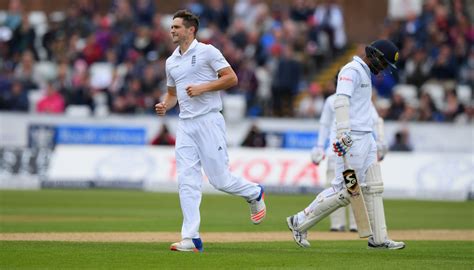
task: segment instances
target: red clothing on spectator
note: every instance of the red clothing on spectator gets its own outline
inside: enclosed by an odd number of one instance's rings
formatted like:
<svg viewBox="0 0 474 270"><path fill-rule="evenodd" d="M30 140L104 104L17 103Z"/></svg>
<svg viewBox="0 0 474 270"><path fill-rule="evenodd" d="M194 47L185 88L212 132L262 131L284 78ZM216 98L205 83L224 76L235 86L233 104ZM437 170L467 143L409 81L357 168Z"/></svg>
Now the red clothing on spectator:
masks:
<svg viewBox="0 0 474 270"><path fill-rule="evenodd" d="M153 145L175 145L175 139L172 135L168 134L160 134L160 135L156 137L152 140L150 144Z"/></svg>
<svg viewBox="0 0 474 270"><path fill-rule="evenodd" d="M92 43L94 44L87 44L83 50L83 55L88 65L90 65L100 60L103 56L103 51L100 45L96 43Z"/></svg>
<svg viewBox="0 0 474 270"><path fill-rule="evenodd" d="M47 95L40 100L37 105L37 112L50 113L63 113L65 108L65 103L64 99L61 94L60 94L56 92L49 95Z"/></svg>

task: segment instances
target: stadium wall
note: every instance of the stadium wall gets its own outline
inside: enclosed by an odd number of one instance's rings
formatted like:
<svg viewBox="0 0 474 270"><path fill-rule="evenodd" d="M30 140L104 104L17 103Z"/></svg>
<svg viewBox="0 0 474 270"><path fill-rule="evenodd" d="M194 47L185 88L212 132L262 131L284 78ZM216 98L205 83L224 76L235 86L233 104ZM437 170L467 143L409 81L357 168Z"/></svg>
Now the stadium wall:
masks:
<svg viewBox="0 0 474 270"><path fill-rule="evenodd" d="M176 165L173 147L125 146L91 146L63 145L56 148L49 167L47 178L40 182L42 187L72 187L89 188L93 187L122 188L134 188L150 191L177 192ZM474 178L472 171L474 164L471 154L453 153L438 155L423 153L390 153L381 165L384 182L384 196L390 198L444 200L466 200L473 188ZM317 193L329 184L325 176L326 163L316 166L312 164L306 151L281 149L230 148L229 152L231 172L263 185L271 192L290 193ZM208 192L216 192L204 177L203 191Z"/></svg>
<svg viewBox="0 0 474 270"><path fill-rule="evenodd" d="M21 188L34 189L55 187L84 188L128 188L152 191L177 191L173 146L159 147L146 145L159 130L162 124L166 123L173 134L177 121L176 117L162 118L147 116L92 118L76 118L58 116L0 113L0 188ZM385 125L388 139L400 128L408 129L412 136L413 152L389 152L382 165L385 188L384 196L391 198L451 200L464 200L474 193L474 160L472 156L474 149L472 140L459 145L473 131L471 125L411 123L406 126L390 122ZM236 173L268 187L270 192L295 193L316 193L328 184L324 175L325 163L318 167L310 163L308 150L317 137L318 122L314 120L270 119L245 119L240 121L229 121L227 129L229 138L231 169ZM252 124L259 126L262 131L266 132L270 147L259 149L238 147ZM204 184L204 192L216 192L209 184Z"/></svg>
<svg viewBox="0 0 474 270"><path fill-rule="evenodd" d="M160 130L163 124L167 126L171 133L175 133L178 118L174 117L136 116L113 115L105 117L74 117L63 115L58 115L10 113L2 112L0 116L0 147L35 147L52 146L56 144L132 144L147 145ZM266 118L236 118L227 120L227 138L229 147L235 147L240 145L253 124L257 125L267 136L267 146L271 148L310 149L317 138L318 121L314 119ZM438 153L451 152L474 153L474 141L465 138L472 138L474 130L472 124L410 122L406 123L385 121L385 137L388 145L392 144L396 133L402 130L407 131L410 137L409 143L415 152L427 152ZM73 132L77 137L70 136ZM225 116L229 115L224 112Z"/></svg>

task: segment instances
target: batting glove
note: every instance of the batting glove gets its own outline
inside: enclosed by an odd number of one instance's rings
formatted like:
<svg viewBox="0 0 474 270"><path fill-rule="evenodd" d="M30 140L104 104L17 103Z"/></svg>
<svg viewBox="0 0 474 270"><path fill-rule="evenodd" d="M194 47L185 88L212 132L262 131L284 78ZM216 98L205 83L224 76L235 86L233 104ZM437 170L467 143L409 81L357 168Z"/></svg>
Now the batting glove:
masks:
<svg viewBox="0 0 474 270"><path fill-rule="evenodd" d="M387 153L388 151L388 146L383 142L377 142L377 155L378 161L382 161Z"/></svg>
<svg viewBox="0 0 474 270"><path fill-rule="evenodd" d="M333 151L339 156L344 156L348 151L352 145L353 143L353 141L349 132L343 132L345 133L341 134L340 138L336 140L337 141L333 143Z"/></svg>
<svg viewBox="0 0 474 270"><path fill-rule="evenodd" d="M321 147L313 147L311 151L311 159L313 163L313 164L318 165L323 159L324 161L325 156L325 152L323 148Z"/></svg>

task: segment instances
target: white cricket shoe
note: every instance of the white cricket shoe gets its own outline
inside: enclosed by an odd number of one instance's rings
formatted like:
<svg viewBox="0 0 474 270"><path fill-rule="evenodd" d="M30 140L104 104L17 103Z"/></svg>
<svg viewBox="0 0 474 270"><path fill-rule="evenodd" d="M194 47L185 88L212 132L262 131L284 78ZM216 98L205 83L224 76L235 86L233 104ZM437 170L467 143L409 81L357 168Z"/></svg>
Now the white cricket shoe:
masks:
<svg viewBox="0 0 474 270"><path fill-rule="evenodd" d="M187 238L179 242L174 243L170 245L170 250L174 251L178 251L191 252L189 251L196 252L202 252L203 250L203 244L200 238L195 238L191 239Z"/></svg>
<svg viewBox="0 0 474 270"><path fill-rule="evenodd" d="M292 233L293 234L293 238L297 245L304 248L310 247L310 243L307 240L307 231L302 232L296 229L297 225L297 221L296 216L289 216L291 217L287 217L287 225L289 229Z"/></svg>
<svg viewBox="0 0 474 270"><path fill-rule="evenodd" d="M380 244L376 244L374 241L372 235L368 240L368 248L373 249L390 249L394 250L401 249L405 248L405 243L403 242L399 242L388 239L384 243Z"/></svg>
<svg viewBox="0 0 474 270"><path fill-rule="evenodd" d="M261 189L260 193L257 199L249 201L250 210L251 214L250 217L253 224L257 225L261 223L265 217L266 215L266 206L264 200L264 191L263 187L259 185Z"/></svg>

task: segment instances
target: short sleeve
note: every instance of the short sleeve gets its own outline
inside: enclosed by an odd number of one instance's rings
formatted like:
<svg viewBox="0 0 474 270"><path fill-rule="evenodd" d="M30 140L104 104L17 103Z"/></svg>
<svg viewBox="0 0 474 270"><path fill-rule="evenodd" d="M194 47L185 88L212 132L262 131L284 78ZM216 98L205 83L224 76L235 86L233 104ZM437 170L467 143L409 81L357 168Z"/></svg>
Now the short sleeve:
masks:
<svg viewBox="0 0 474 270"><path fill-rule="evenodd" d="M213 70L217 72L218 71L222 69L222 68L229 67L230 65L219 50L213 46L212 45L208 45L209 47L208 52L209 62Z"/></svg>
<svg viewBox="0 0 474 270"><path fill-rule="evenodd" d="M351 68L346 68L341 71L338 76L336 94L342 94L346 95L350 97L352 96L354 91L358 86L360 84L360 80L359 75L357 71Z"/></svg>
<svg viewBox="0 0 474 270"><path fill-rule="evenodd" d="M167 60L166 65L166 69L165 67L166 72L167 86L170 87L175 87L176 85L175 81L170 74L169 69L169 64Z"/></svg>

